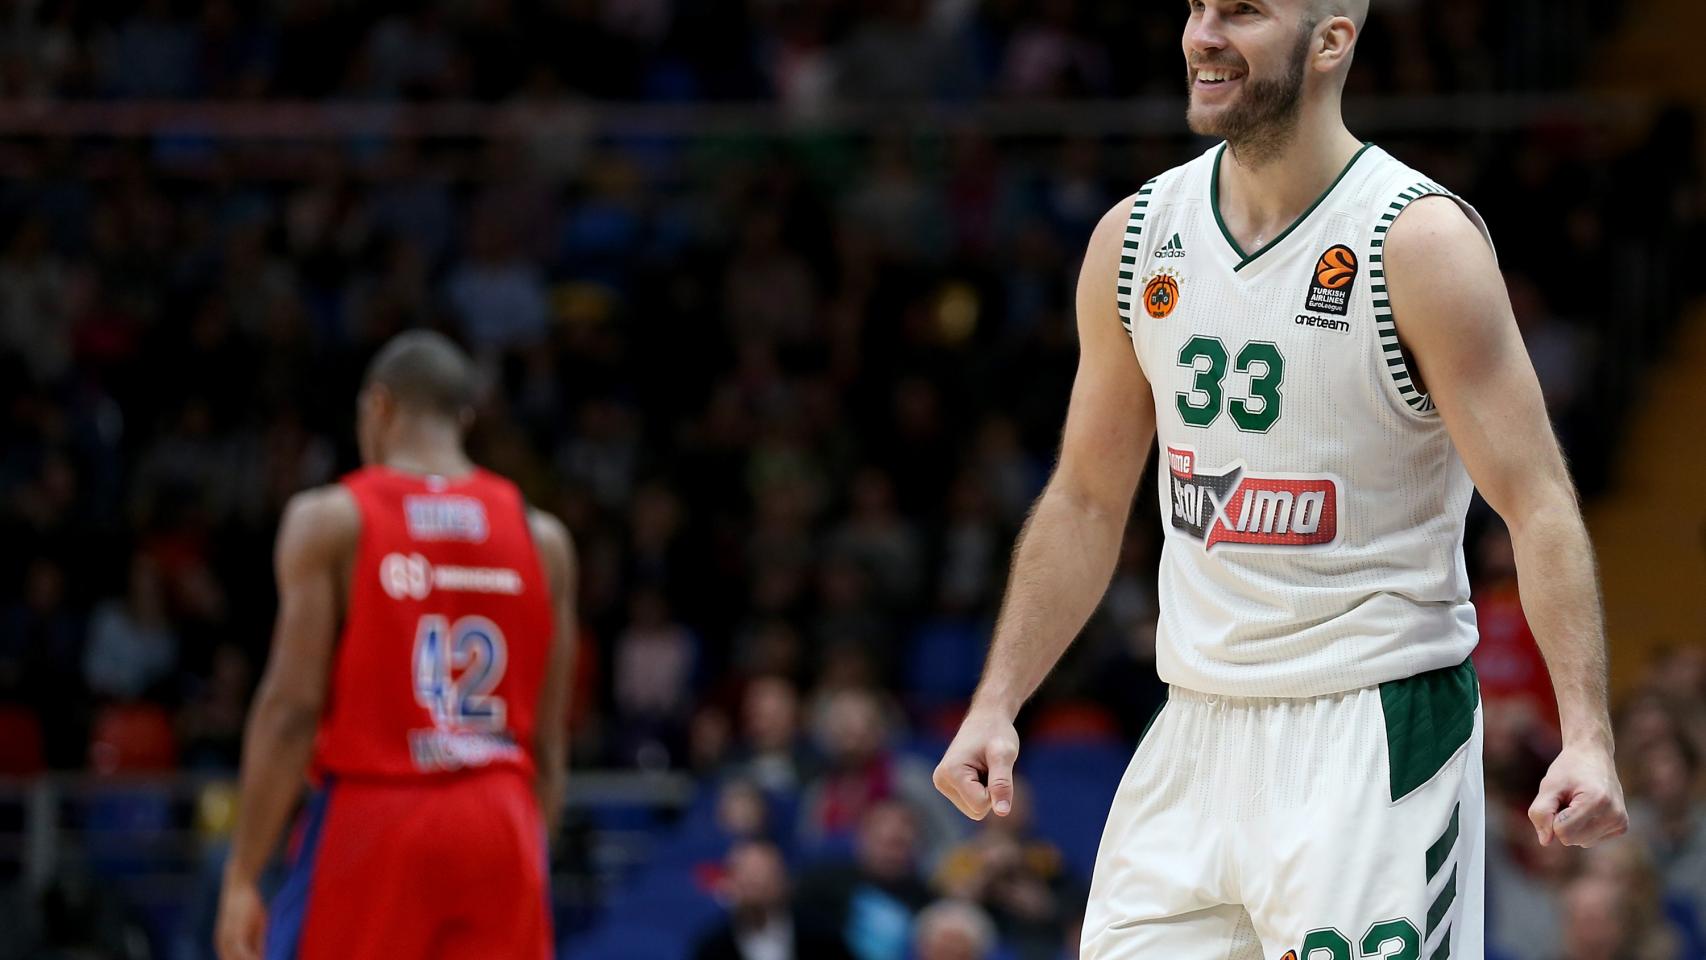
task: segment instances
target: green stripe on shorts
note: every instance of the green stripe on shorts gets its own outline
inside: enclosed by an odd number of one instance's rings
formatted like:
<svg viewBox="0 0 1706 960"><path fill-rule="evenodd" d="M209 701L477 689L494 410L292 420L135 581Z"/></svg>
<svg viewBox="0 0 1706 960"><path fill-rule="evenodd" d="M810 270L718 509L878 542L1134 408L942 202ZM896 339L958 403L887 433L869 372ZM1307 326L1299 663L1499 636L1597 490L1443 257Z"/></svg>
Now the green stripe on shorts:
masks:
<svg viewBox="0 0 1706 960"><path fill-rule="evenodd" d="M1434 930L1447 913L1455 899L1457 872L1455 866L1444 887L1436 898L1428 913L1425 936L1431 937Z"/></svg>
<svg viewBox="0 0 1706 960"><path fill-rule="evenodd" d="M1448 924L1445 933L1440 942L1429 956L1429 960L1449 960L1450 954L1450 946L1451 932Z"/></svg>
<svg viewBox="0 0 1706 960"><path fill-rule="evenodd" d="M1430 846L1426 853L1426 874L1429 881L1437 874L1451 853L1459 833L1461 803L1454 806L1446 831Z"/></svg>

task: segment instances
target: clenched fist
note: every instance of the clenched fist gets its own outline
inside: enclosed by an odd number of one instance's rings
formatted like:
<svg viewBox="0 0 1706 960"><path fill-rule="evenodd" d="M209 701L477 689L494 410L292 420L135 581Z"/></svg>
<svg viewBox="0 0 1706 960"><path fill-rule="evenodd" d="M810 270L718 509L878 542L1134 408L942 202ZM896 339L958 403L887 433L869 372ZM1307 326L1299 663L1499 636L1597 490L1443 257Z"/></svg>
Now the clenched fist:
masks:
<svg viewBox="0 0 1706 960"><path fill-rule="evenodd" d="M1536 829L1539 842L1547 846L1554 838L1566 845L1587 847L1625 833L1629 827L1623 793L1609 749L1594 746L1566 745L1552 764L1542 782L1536 799L1529 809L1529 817Z"/></svg>
<svg viewBox="0 0 1706 960"><path fill-rule="evenodd" d="M957 734L934 772L933 781L937 789L968 817L980 821L993 809L998 816L1006 816L1011 810L1013 799L1013 767L1019 751L1019 739L1011 717L998 710L974 705L963 721Z"/></svg>

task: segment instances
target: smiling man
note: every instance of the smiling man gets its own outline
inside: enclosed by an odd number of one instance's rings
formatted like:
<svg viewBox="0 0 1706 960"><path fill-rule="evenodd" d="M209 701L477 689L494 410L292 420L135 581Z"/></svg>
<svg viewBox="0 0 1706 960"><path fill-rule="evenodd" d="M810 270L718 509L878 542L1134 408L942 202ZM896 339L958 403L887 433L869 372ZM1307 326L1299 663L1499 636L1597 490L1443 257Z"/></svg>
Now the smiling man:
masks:
<svg viewBox="0 0 1706 960"><path fill-rule="evenodd" d="M1084 924L1082 957L1098 960L1157 957L1185 960L1480 958L1483 952L1484 805L1479 694L1469 655L1478 640L1461 545L1466 507L1476 487L1512 530L1525 610L1546 656L1560 707L1565 742L1529 811L1540 843L1591 844L1627 829L1606 709L1605 646L1591 546L1481 218L1449 190L1345 129L1340 103L1367 0L1193 0L1183 34L1191 129L1221 141L1195 160L1158 176L1104 216L1090 240L1076 295L1081 353L1057 467L1023 532L983 678L959 733L936 770L937 787L970 817L1009 813L1018 740L1013 719L1096 606L1114 568L1134 492L1157 435L1159 506L1166 539L1159 575L1158 670L1171 689L1124 775L1105 829Z"/></svg>

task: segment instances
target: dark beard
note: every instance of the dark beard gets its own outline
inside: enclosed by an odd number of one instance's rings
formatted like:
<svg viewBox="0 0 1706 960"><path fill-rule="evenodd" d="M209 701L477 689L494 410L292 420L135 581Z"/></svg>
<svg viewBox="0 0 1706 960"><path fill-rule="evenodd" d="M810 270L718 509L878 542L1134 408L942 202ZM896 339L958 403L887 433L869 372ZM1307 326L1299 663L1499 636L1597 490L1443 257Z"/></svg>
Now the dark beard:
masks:
<svg viewBox="0 0 1706 960"><path fill-rule="evenodd" d="M1300 110L1308 49L1312 38L1312 29L1305 29L1300 34L1285 72L1281 77L1257 80L1246 73L1244 94L1234 103L1212 120L1200 119L1187 112L1188 124L1193 133L1225 139L1236 160L1243 166L1259 166L1279 155L1295 132L1297 117ZM1190 67L1187 71L1187 89L1190 90Z"/></svg>

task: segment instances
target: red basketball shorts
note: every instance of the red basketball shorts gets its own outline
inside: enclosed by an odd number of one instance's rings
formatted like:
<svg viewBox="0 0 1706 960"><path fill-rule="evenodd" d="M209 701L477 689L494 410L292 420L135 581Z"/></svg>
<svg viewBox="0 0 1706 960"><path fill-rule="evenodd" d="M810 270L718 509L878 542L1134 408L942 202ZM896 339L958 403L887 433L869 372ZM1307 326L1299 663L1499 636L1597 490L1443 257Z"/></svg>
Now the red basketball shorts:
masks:
<svg viewBox="0 0 1706 960"><path fill-rule="evenodd" d="M420 782L331 781L313 794L298 822L290 873L270 908L266 960L426 960L432 958L518 958L548 960L551 954L548 867L543 827L532 787L520 774L491 770Z"/></svg>

